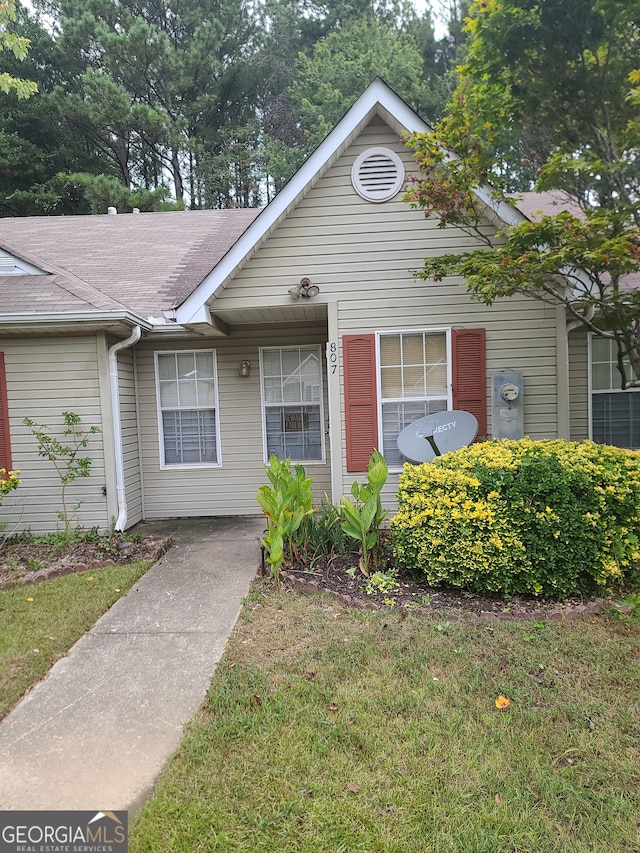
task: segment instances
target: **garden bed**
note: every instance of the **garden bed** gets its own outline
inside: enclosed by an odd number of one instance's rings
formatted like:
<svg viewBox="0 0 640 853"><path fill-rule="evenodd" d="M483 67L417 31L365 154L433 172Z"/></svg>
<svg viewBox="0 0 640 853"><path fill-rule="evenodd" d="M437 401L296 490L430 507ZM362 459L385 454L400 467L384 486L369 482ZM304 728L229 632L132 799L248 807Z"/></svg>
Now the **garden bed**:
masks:
<svg viewBox="0 0 640 853"><path fill-rule="evenodd" d="M4 544L0 550L0 589L13 586L25 586L76 572L103 568L110 565L124 564L137 560L150 560L154 563L172 545L170 537L149 536L142 538L122 539L118 537L79 538L64 545L57 539L36 538Z"/></svg>
<svg viewBox="0 0 640 853"><path fill-rule="evenodd" d="M406 572L394 570L398 585L397 590L366 592L367 579L357 567L357 554L321 556L311 565L295 564L280 572L281 578L288 587L307 594L327 593L343 605L375 610L387 609L401 612L426 615L451 621L469 619L527 620L536 621L577 617L601 612L607 601L602 598L581 599L577 598L555 601L523 596L504 598L497 596L483 596L460 590L434 588Z"/></svg>

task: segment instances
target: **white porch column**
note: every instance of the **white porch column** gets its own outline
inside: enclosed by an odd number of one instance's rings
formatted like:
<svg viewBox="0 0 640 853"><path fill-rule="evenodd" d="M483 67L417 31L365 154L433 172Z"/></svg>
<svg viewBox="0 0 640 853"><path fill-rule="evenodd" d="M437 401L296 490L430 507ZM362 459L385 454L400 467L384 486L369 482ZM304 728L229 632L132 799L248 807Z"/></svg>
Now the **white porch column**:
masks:
<svg viewBox="0 0 640 853"><path fill-rule="evenodd" d="M327 303L328 326L328 340L326 345L328 413L330 454L331 458L331 497L332 503L337 504L343 495L343 459L342 436L341 383L342 374L340 352L338 322L338 301L331 301Z"/></svg>

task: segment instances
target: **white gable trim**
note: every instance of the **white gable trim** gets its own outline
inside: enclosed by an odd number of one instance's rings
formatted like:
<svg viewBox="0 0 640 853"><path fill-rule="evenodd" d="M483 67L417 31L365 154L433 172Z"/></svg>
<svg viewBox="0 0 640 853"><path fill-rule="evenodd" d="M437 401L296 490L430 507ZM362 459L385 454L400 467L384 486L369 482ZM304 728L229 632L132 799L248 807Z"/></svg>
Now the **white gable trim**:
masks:
<svg viewBox="0 0 640 853"><path fill-rule="evenodd" d="M226 255L176 310L176 323L187 326L204 320L206 302L214 296L257 249L267 237L308 192L377 114L400 135L404 133L426 133L431 129L413 110L380 79L376 78L285 186L258 216ZM479 198L502 224L513 225L526 221L526 217L506 201L495 199L488 188L479 188L476 192Z"/></svg>
<svg viewBox="0 0 640 853"><path fill-rule="evenodd" d="M0 276L45 275L45 271L29 263L9 252L0 248Z"/></svg>
<svg viewBox="0 0 640 853"><path fill-rule="evenodd" d="M176 310L176 319L178 323L187 325L195 320L202 307L242 265L268 235L318 181L374 116L378 115L399 133L428 132L429 126L381 80L377 77L285 186L258 216L227 254L214 269Z"/></svg>

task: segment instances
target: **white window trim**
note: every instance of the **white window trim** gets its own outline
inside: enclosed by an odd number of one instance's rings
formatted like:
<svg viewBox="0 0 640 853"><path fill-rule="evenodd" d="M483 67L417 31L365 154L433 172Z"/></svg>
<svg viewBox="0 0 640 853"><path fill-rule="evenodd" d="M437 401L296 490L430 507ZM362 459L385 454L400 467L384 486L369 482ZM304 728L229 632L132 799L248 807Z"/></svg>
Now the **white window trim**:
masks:
<svg viewBox="0 0 640 853"><path fill-rule="evenodd" d="M215 349L178 349L174 350L164 350L154 352L154 361L158 434L158 441L160 465L160 469L171 471L193 469L210 469L222 467L221 443L220 436L221 430L219 400L219 388L217 364L217 354ZM161 404L158 357L162 355L179 355L189 353L211 353L213 360L213 374L215 385L214 409L216 414L216 450L217 462L195 463L165 463L165 454L164 431L162 417L163 410Z"/></svg>
<svg viewBox="0 0 640 853"><path fill-rule="evenodd" d="M623 389L619 387L608 389L593 389L593 355L592 351L594 338L599 336L594 333L590 332L587 337L588 350L587 357L588 379L588 432L590 440L593 440L593 412L592 399L593 395L618 393L623 394L636 392L640 392L640 388L635 388ZM616 366L616 375L618 375Z"/></svg>
<svg viewBox="0 0 640 853"><path fill-rule="evenodd" d="M261 408L263 453L264 464L269 465L269 459L267 447L266 410L267 405L264 393L264 384L263 353L267 351L307 348L313 348L317 350L319 361L319 374L320 388L319 403L307 404L320 406L321 452L321 459L291 459L291 463L302 465L306 468L314 466L326 465L326 448L324 402L324 391L323 376L325 372L323 362L322 345L308 344L294 344L290 345L259 347ZM284 404L268 404L273 406L280 405L287 406ZM306 405L292 403L289 405Z"/></svg>
<svg viewBox="0 0 640 853"><path fill-rule="evenodd" d="M385 336L417 334L445 333L446 339L447 367L447 409L452 410L452 340L451 327L423 327L409 329L405 328L376 331L376 365L378 436L378 446L384 455L382 412L383 399L382 394L382 384L380 350L380 339ZM431 400L441 400L444 395L432 395L419 398L385 398L384 403L403 402L412 399L421 402L427 402ZM389 466L389 473L398 473L402 472L402 467Z"/></svg>

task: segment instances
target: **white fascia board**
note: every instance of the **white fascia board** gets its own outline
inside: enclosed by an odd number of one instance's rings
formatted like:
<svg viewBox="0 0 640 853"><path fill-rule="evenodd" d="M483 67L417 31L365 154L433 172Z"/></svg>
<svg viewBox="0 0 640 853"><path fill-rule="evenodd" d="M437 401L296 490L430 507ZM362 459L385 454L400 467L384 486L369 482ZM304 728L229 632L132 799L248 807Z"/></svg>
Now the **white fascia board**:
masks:
<svg viewBox="0 0 640 853"><path fill-rule="evenodd" d="M491 191L488 187L479 187L474 190L475 194L486 207L493 212L500 221L506 225L514 227L530 220L516 206L509 203L503 199L494 197Z"/></svg>
<svg viewBox="0 0 640 853"><path fill-rule="evenodd" d="M202 307L221 287L277 224L296 204L341 153L360 130L378 113L386 120L393 119L396 126L410 132L426 132L429 128L407 104L403 101L380 79L376 79L353 105L298 171L253 222L227 254L176 310L176 321L181 324L195 322L202 313Z"/></svg>
<svg viewBox="0 0 640 853"><path fill-rule="evenodd" d="M139 326L147 332L153 329L153 325L129 312L115 312L102 311L98 312L66 312L6 314L0 314L0 326L7 326L14 327L27 324L32 326L36 325L49 326L68 323L73 324L93 323L98 322L106 325L121 322L133 326Z"/></svg>

